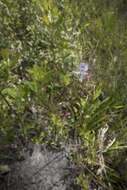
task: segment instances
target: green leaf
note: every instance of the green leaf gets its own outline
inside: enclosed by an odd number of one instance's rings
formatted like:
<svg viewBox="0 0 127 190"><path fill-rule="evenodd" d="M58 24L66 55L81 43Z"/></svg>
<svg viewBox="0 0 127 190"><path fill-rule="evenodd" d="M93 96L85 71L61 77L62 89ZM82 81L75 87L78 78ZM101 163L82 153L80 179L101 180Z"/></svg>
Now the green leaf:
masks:
<svg viewBox="0 0 127 190"><path fill-rule="evenodd" d="M70 76L68 75L70 74L64 74L66 75L62 74L60 76L61 80L65 86L68 86L70 84L71 80Z"/></svg>
<svg viewBox="0 0 127 190"><path fill-rule="evenodd" d="M101 88L97 88L94 93L93 100L96 100L102 93L102 89Z"/></svg>
<svg viewBox="0 0 127 190"><path fill-rule="evenodd" d="M34 65L34 67L28 70L29 73L33 79L33 80L38 81L42 81L44 79L45 75L45 73L40 66Z"/></svg>
<svg viewBox="0 0 127 190"><path fill-rule="evenodd" d="M9 87L11 88L7 88L3 90L2 91L3 95L7 95L14 98L17 96L17 89L14 87Z"/></svg>

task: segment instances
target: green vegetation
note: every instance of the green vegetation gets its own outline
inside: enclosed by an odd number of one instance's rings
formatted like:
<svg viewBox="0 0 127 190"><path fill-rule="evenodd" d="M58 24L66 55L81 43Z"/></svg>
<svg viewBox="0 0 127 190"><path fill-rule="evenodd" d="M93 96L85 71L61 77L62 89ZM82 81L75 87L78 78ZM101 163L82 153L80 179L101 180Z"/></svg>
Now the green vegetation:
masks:
<svg viewBox="0 0 127 190"><path fill-rule="evenodd" d="M76 165L79 171L76 181L84 190L90 189L90 183L99 186L103 189L116 190L125 190L127 178L125 172L121 176L119 170L126 157L127 120L126 118L127 110L126 104L127 82L127 27L126 20L127 18L126 1L122 0L102 0L24 0L0 0L0 145L2 146L15 143L20 144L26 144L31 141L35 143L40 143L58 147L68 144L71 148L72 153L71 158ZM87 82L86 80L80 81L73 73L82 61L88 62L91 69L91 78Z"/></svg>

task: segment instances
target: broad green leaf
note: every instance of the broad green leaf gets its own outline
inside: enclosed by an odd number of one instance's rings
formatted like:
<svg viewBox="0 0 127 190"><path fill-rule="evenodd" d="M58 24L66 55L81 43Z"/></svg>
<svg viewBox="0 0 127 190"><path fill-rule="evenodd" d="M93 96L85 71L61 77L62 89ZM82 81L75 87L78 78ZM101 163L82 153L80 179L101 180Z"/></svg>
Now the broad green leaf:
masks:
<svg viewBox="0 0 127 190"><path fill-rule="evenodd" d="M17 96L17 89L14 87L9 87L11 88L7 88L3 90L2 89L2 93L5 95L7 95L14 98Z"/></svg>

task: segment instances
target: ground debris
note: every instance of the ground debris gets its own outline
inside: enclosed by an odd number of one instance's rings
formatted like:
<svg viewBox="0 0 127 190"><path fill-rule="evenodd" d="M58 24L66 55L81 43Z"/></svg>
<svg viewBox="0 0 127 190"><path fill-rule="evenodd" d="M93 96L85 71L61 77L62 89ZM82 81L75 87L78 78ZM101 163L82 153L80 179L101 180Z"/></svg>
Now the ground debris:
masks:
<svg viewBox="0 0 127 190"><path fill-rule="evenodd" d="M29 155L29 151L26 152L25 159L21 161L18 161L9 166L11 169L6 177L1 181L0 190L69 190L73 189L74 180L74 176L73 173L71 173L69 161L64 150L60 151L43 149L41 145L33 145L33 150Z"/></svg>

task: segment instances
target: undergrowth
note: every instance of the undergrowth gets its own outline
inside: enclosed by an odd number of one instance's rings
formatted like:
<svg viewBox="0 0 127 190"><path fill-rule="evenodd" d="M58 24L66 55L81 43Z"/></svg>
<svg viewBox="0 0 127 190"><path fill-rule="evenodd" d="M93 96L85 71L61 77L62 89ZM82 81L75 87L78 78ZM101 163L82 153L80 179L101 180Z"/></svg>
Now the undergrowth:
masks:
<svg viewBox="0 0 127 190"><path fill-rule="evenodd" d="M0 0L0 122L0 141L1 147L7 145L15 144L24 145L30 142L45 144L56 147L69 146L71 153L70 158L75 164L78 171L78 175L76 181L84 190L102 189L117 190L125 190L127 177L124 169L126 165L126 150L127 146L126 141L127 134L126 123L126 98L127 86L126 82L127 72L127 66L126 62L127 58L127 43L126 14L125 1L119 0L119 2L115 0L111 1L105 0L103 2L99 0L64 1L52 0L25 0L6 1ZM90 71L90 75L89 79L80 80L79 76L75 74L78 70L81 62L88 64Z"/></svg>

